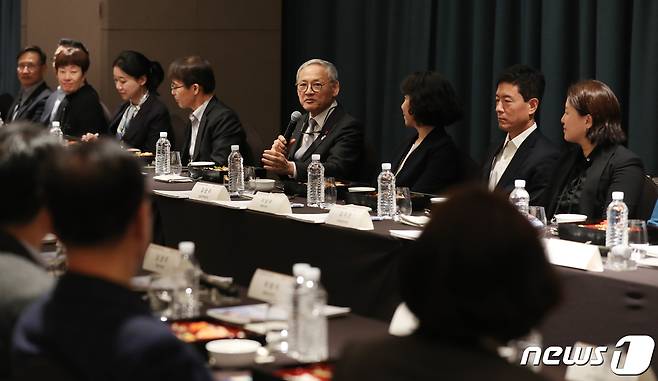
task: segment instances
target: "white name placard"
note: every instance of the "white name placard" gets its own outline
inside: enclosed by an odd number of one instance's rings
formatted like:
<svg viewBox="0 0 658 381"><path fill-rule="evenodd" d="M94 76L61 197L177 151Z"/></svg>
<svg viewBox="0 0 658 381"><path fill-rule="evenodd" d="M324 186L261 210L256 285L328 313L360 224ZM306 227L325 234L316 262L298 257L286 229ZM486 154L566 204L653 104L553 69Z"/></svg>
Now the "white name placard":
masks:
<svg viewBox="0 0 658 381"><path fill-rule="evenodd" d="M565 240L555 239L544 239L543 241L548 260L551 264L597 272L603 272L603 266L601 256L597 246Z"/></svg>
<svg viewBox="0 0 658 381"><path fill-rule="evenodd" d="M257 269L252 278L249 287L247 296L251 298L264 301L268 303L275 303L278 301L283 301L290 297L292 292L295 280L294 277L266 270L262 269Z"/></svg>
<svg viewBox="0 0 658 381"><path fill-rule="evenodd" d="M246 209L267 213L281 215L291 214L292 212L290 202L285 194L281 193L257 192L249 203Z"/></svg>
<svg viewBox="0 0 658 381"><path fill-rule="evenodd" d="M143 262L143 269L162 274L168 274L176 271L181 263L181 256L178 250L154 244L150 244L146 252Z"/></svg>
<svg viewBox="0 0 658 381"><path fill-rule="evenodd" d="M373 230L374 226L368 211L368 208L354 205L335 205L330 210L327 217L326 224L361 230Z"/></svg>
<svg viewBox="0 0 658 381"><path fill-rule="evenodd" d="M190 194L190 199L209 202L216 201L230 201L230 196L227 190L223 185L207 183L197 182L194 186Z"/></svg>

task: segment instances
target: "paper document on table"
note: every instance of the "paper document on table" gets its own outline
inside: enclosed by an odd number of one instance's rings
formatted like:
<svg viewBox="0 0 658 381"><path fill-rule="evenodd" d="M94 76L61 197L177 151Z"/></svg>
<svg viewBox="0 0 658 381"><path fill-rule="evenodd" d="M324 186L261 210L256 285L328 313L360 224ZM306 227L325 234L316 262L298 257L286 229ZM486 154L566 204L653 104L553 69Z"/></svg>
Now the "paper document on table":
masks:
<svg viewBox="0 0 658 381"><path fill-rule="evenodd" d="M423 231L419 230L389 230L391 236L398 238L406 239L411 240L415 240L419 238Z"/></svg>
<svg viewBox="0 0 658 381"><path fill-rule="evenodd" d="M239 325L251 323L264 322L268 317L268 303L258 303L260 304L245 305L214 308L207 310L207 315L215 319ZM350 307L342 307L330 305L326 305L323 309L323 313L327 318L343 316L351 312Z"/></svg>
<svg viewBox="0 0 658 381"><path fill-rule="evenodd" d="M544 248L549 261L551 264L597 272L603 272L603 266L601 256L598 247L593 245L570 241L557 239L543 239Z"/></svg>
<svg viewBox="0 0 658 381"><path fill-rule="evenodd" d="M310 223L317 224L321 224L327 222L328 213L321 213L317 214L289 214L285 217L295 220Z"/></svg>
<svg viewBox="0 0 658 381"><path fill-rule="evenodd" d="M154 176L153 179L157 181L173 183L184 182L194 182L191 178L173 174L167 174L169 175L164 175Z"/></svg>
<svg viewBox="0 0 658 381"><path fill-rule="evenodd" d="M642 247L645 251L647 256L658 257L658 245L648 245Z"/></svg>
<svg viewBox="0 0 658 381"><path fill-rule="evenodd" d="M154 190L153 192L154 194L166 197L178 199L187 199L191 196L191 191L176 191L158 190Z"/></svg>
<svg viewBox="0 0 658 381"><path fill-rule="evenodd" d="M246 210L250 202L251 201L213 201L212 203L223 207L231 209Z"/></svg>

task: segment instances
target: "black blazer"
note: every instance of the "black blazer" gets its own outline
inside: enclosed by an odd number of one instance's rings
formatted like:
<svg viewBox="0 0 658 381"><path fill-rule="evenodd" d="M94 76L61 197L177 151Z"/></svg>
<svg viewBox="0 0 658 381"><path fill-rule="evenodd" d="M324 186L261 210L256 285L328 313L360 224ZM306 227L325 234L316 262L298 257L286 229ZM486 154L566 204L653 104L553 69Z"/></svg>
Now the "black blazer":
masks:
<svg viewBox="0 0 658 381"><path fill-rule="evenodd" d="M41 116L44 111L45 104L47 99L52 92L46 83L42 82L32 93L19 109L17 115L12 121L19 120L27 120L38 123L40 122ZM18 101L18 96L8 110L7 121L13 114Z"/></svg>
<svg viewBox="0 0 658 381"><path fill-rule="evenodd" d="M172 132L171 119L167 107L161 102L156 94L151 93L135 115L129 123L121 141L133 148L137 148L143 151L155 153L156 142L159 138L160 132L167 132L169 140L174 147L174 136ZM116 132L124 113L131 102L125 102L119 108L117 112L112 119L109 128L109 132L112 136L116 136Z"/></svg>
<svg viewBox="0 0 658 381"><path fill-rule="evenodd" d="M530 195L530 205L542 205L543 200L542 195L548 185L550 178L552 172L560 153L558 148L536 128L524 141L517 151L497 184L496 189L505 192L509 194L514 188L514 181L517 179L522 179L526 181L526 189ZM504 141L499 144L494 152L489 156L483 166L483 178L486 184L488 184L494 158L503 147Z"/></svg>
<svg viewBox="0 0 658 381"><path fill-rule="evenodd" d="M644 183L644 174L643 165L640 158L622 145L613 145L605 147L598 147L589 155L592 162L586 172L586 177L581 194L578 213L587 215L591 219L605 218L608 205L611 201L611 195L613 191L624 191L624 202L628 205L630 218L637 218L638 204L641 197ZM546 211L547 219L554 215L557 206L557 202L562 190L567 184L569 173L582 153L580 146L574 145L561 156L545 196Z"/></svg>
<svg viewBox="0 0 658 381"><path fill-rule="evenodd" d="M545 380L543 377L519 366L508 363L496 354L477 347L427 339L415 334L404 337L389 336L366 343L347 345L336 365L333 381L375 380L380 381L463 380L528 381Z"/></svg>
<svg viewBox="0 0 658 381"><path fill-rule="evenodd" d="M228 156L231 151L231 145L239 144L244 164L249 164L253 163L251 150L246 140L246 135L237 114L230 108L213 96L210 100L204 112L199 125L194 151L191 158L189 152L191 141L191 122L187 123L185 135L186 136L181 153L181 160L185 165L190 161L212 161L219 165L225 166L228 162Z"/></svg>
<svg viewBox="0 0 658 381"><path fill-rule="evenodd" d="M396 176L396 186L409 187L412 191L426 193L439 193L460 180L459 165L459 152L451 137L446 132L443 127L435 127L425 138L417 148L410 154L401 170ZM404 144L393 162L393 172L396 172L413 144L419 135L414 133L414 136Z"/></svg>
<svg viewBox="0 0 658 381"><path fill-rule="evenodd" d="M58 116L62 130L65 135L79 137L87 133L100 133L105 134L108 130L108 126L106 118L97 93L91 85L85 84L79 90L74 93L66 95L57 112L56 120Z"/></svg>
<svg viewBox="0 0 658 381"><path fill-rule="evenodd" d="M296 141L288 155L288 160L294 161L297 172L297 180L305 182L307 178L307 168L311 161L312 154L320 154L325 170L325 176L343 179L354 179L358 172L363 149L363 125L345 111L339 104L327 119L320 133L311 145L298 161L294 156L301 144L303 131L308 127L309 113L304 114L296 123L292 136Z"/></svg>

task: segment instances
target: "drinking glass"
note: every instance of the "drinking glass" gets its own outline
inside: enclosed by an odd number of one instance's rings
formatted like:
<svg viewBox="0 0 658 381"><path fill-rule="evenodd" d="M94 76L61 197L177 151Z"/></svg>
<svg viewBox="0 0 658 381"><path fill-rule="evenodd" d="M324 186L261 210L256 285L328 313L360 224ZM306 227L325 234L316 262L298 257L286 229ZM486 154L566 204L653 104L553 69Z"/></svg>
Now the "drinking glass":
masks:
<svg viewBox="0 0 658 381"><path fill-rule="evenodd" d="M646 256L646 249L648 245L648 236L646 223L644 220L632 219L628 221L628 242L632 249L631 258L636 262L642 259Z"/></svg>
<svg viewBox="0 0 658 381"><path fill-rule="evenodd" d="M529 210L528 217L532 225L540 231L542 237L548 234L547 224L547 220L544 207L542 206L529 206Z"/></svg>
<svg viewBox="0 0 658 381"><path fill-rule="evenodd" d="M172 277L154 273L151 276L151 280L148 291L148 296L150 307L154 315L158 316L161 320L165 321L170 318L174 318L175 316L174 306L175 302L175 283Z"/></svg>
<svg viewBox="0 0 658 381"><path fill-rule="evenodd" d="M256 183L253 181L258 178L255 175L255 167L251 166L246 166L243 168L244 176L244 180L245 190L243 194L249 196L253 195L256 191Z"/></svg>
<svg viewBox="0 0 658 381"><path fill-rule="evenodd" d="M633 270L637 269L637 265L636 261L632 258L633 250L630 246L624 245L616 245L618 246L611 247L607 255L607 259L605 268L609 270L616 271L624 271Z"/></svg>
<svg viewBox="0 0 658 381"><path fill-rule="evenodd" d="M337 196L337 190L334 177L325 177L324 202L321 203L321 209L330 209L336 204Z"/></svg>
<svg viewBox="0 0 658 381"><path fill-rule="evenodd" d="M412 214L412 204L409 187L396 187L396 193L397 215L408 216Z"/></svg>
<svg viewBox="0 0 658 381"><path fill-rule="evenodd" d="M289 320L289 308L287 304L282 302L276 302L268 306L265 323L267 348L270 353L288 353L289 349L288 318Z"/></svg>
<svg viewBox="0 0 658 381"><path fill-rule="evenodd" d="M176 151L171 151L170 154L170 166L171 174L178 175L180 175L182 171L182 165L181 161L180 152Z"/></svg>

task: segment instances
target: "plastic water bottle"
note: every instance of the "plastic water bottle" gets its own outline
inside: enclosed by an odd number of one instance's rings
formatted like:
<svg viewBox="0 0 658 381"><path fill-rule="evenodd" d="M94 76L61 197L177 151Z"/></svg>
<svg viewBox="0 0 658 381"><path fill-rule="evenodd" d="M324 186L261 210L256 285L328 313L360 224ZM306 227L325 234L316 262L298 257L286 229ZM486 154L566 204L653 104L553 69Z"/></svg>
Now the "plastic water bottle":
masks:
<svg viewBox="0 0 658 381"><path fill-rule="evenodd" d="M312 154L312 160L307 169L308 176L307 181L307 206L312 207L320 207L324 202L324 167L320 161L320 154Z"/></svg>
<svg viewBox="0 0 658 381"><path fill-rule="evenodd" d="M396 193L395 176L391 171L391 163L382 163L381 167L382 171L379 175L377 180L378 184L377 209L377 215L389 219L395 218L396 213L396 198L395 200Z"/></svg>
<svg viewBox="0 0 658 381"><path fill-rule="evenodd" d="M612 192L612 200L607 209L606 247L613 247L619 245L628 245L628 206L623 202L624 192Z"/></svg>
<svg viewBox="0 0 658 381"><path fill-rule="evenodd" d="M244 176L243 159L240 153L239 149L239 145L231 145L231 152L228 157L229 171L229 184L228 189L230 194L235 195L242 195L245 189L244 182Z"/></svg>
<svg viewBox="0 0 658 381"><path fill-rule="evenodd" d="M312 267L308 269L304 272L304 286L299 295L299 316L297 329L296 346L296 356L299 361L304 362L315 362L327 360L328 355L328 332L327 319L324 313L327 301L327 297L326 293L319 282L320 278L320 269Z"/></svg>
<svg viewBox="0 0 658 381"><path fill-rule="evenodd" d="M51 127L49 131L50 134L55 137L58 141L63 142L64 138L63 137L63 133L60 127L60 122L58 121L52 121L51 123Z"/></svg>
<svg viewBox="0 0 658 381"><path fill-rule="evenodd" d="M299 307L300 299L305 283L305 272L312 267L307 263L295 263L293 266L293 275L295 280L292 291L288 324L288 341L289 353L291 353L293 357L298 355L297 348L297 344L299 313Z"/></svg>
<svg viewBox="0 0 658 381"><path fill-rule="evenodd" d="M529 202L530 198L529 194L525 189L526 181L518 179L514 181L515 189L510 193L509 198L510 201L522 214L527 216L529 212Z"/></svg>
<svg viewBox="0 0 658 381"><path fill-rule="evenodd" d="M170 155L171 145L167 137L167 132L160 132L160 137L156 144L155 171L155 175L165 175L171 173L170 168Z"/></svg>
<svg viewBox="0 0 658 381"><path fill-rule="evenodd" d="M179 249L181 256L180 270L177 277L177 289L175 297L176 307L177 313L176 318L191 318L199 315L199 285L201 270L197 261L194 255L195 247L194 242L184 241L179 243Z"/></svg>

